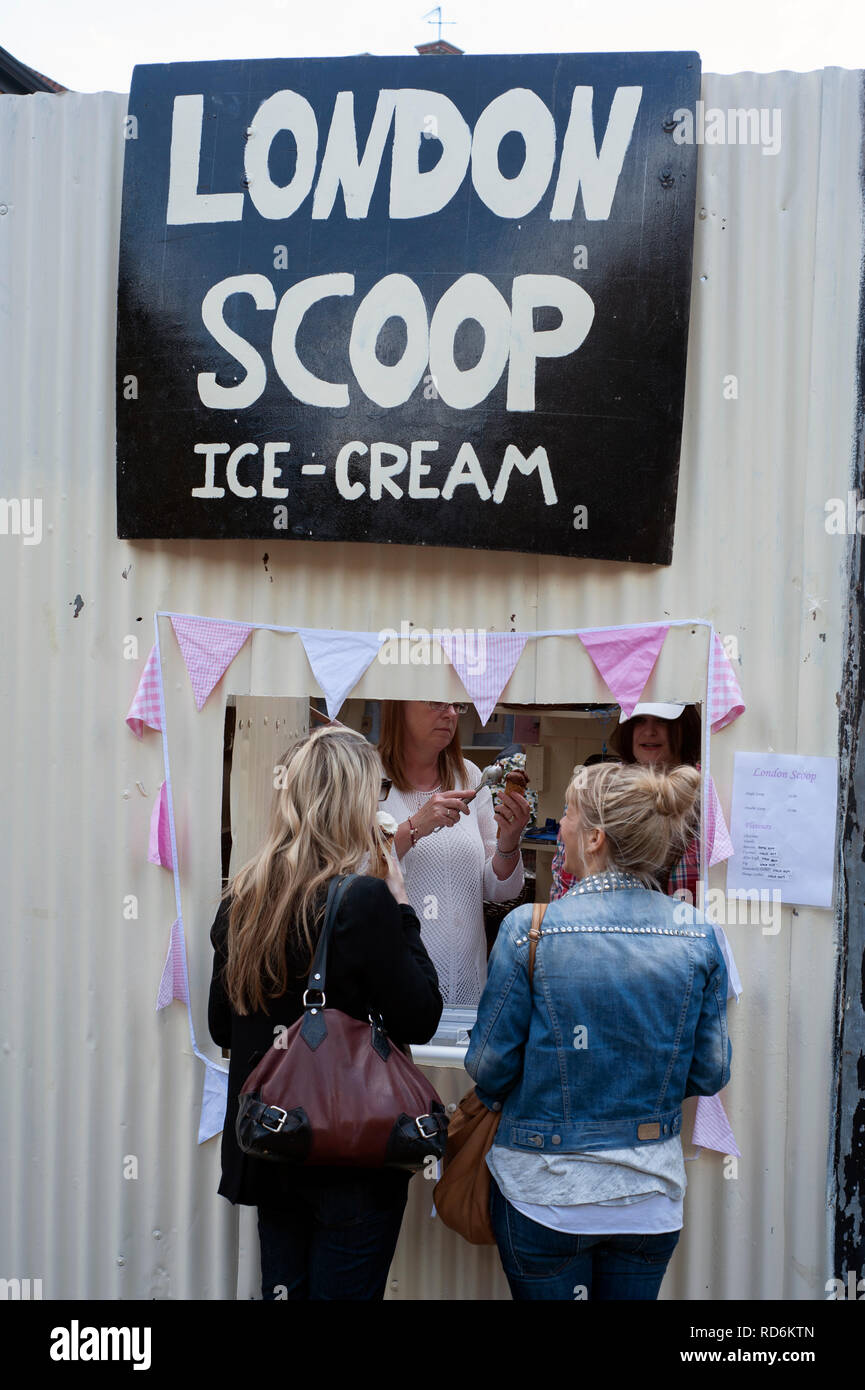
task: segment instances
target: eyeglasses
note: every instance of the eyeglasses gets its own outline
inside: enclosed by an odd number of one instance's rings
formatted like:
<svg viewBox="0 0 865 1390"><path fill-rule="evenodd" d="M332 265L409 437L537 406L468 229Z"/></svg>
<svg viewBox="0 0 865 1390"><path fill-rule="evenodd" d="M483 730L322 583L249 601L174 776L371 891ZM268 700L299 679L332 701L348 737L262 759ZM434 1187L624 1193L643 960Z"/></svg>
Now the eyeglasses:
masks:
<svg viewBox="0 0 865 1390"><path fill-rule="evenodd" d="M432 711L437 713L452 707L458 715L463 715L469 710L469 704L465 702L444 702L427 700L422 702Z"/></svg>
<svg viewBox="0 0 865 1390"><path fill-rule="evenodd" d="M391 789L393 784L391 779L384 777L381 780L379 800L381 802L386 799Z"/></svg>

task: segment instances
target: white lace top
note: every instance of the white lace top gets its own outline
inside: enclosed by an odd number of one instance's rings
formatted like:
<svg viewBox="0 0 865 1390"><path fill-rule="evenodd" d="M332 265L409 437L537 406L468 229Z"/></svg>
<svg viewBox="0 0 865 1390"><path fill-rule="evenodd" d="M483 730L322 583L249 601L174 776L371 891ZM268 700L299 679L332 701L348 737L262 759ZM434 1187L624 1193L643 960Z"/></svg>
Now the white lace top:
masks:
<svg viewBox="0 0 865 1390"><path fill-rule="evenodd" d="M475 1007L478 1003L487 977L483 901L503 902L518 896L524 884L522 857L518 857L509 879L499 880L492 869L497 829L490 790L485 787L469 805L469 816L460 815L458 823L421 838L400 860L409 900L420 918L422 939L436 969L445 1006ZM402 825L433 795L432 791L400 792L393 786L382 807ZM466 760L469 788L477 787L482 776L477 766Z"/></svg>

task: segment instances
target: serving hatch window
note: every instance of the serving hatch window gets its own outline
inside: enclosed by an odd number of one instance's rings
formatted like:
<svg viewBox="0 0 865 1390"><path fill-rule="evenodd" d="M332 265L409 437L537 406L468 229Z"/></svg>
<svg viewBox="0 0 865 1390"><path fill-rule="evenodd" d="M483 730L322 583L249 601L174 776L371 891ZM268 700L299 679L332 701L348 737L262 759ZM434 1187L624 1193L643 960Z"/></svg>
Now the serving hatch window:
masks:
<svg viewBox="0 0 865 1390"><path fill-rule="evenodd" d="M558 846L558 828L568 784L577 766L624 757L626 761L650 761L654 744L625 733L617 704L523 704L499 704L483 726L472 704L458 718L459 739L464 757L482 772L518 748L524 758L532 814L520 844L525 877L520 894L506 902L484 902L484 925L488 955L504 916L520 903L550 901ZM328 720L322 699L265 696L229 695L224 729L222 815L222 872L224 881L251 857L265 836L275 783L275 769L291 744ZM440 1064L453 1048L452 1065L460 1065L477 1007L446 1007L437 1035L429 1046ZM681 715L664 723L676 726L670 745L680 761L699 763L701 706L682 702ZM341 708L339 722L358 731L377 747L381 732L381 701L349 698ZM412 902L421 922L424 931L424 902Z"/></svg>

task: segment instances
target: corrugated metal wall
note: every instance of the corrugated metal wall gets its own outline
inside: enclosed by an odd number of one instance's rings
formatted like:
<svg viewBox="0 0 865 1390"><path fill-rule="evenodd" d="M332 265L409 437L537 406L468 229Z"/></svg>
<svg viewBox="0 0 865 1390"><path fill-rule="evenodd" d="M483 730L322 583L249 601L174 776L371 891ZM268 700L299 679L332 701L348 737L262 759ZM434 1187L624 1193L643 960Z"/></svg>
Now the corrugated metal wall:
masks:
<svg viewBox="0 0 865 1390"><path fill-rule="evenodd" d="M706 106L780 109L783 146L773 157L756 146L707 145L701 150L686 410L674 562L669 568L404 547L262 542L122 542L114 539L113 341L125 99L116 96L0 97L0 495L43 500L42 544L0 534L3 641L0 742L7 812L0 856L4 892L0 1070L2 1089L0 1277L42 1278L44 1298L228 1298L255 1292L255 1225L216 1196L219 1144L195 1145L203 1069L192 1055L183 1007L152 1011L175 905L170 875L146 863L149 814L163 773L160 736L135 741L123 722L161 609L273 623L378 629L408 620L421 625L532 629L701 616L738 639L747 715L713 741L713 772L727 811L735 748L835 754L847 543L824 530L825 499L845 496L850 474L861 227L858 183L861 73L838 71L703 78ZM685 1230L664 1288L665 1298L821 1298L828 1275L826 1192L835 935L831 912L787 909L776 937L746 925L728 927L747 993L733 1013L734 1076L726 1097L743 1158L727 1178L720 1155L690 1163ZM217 890L221 770L221 733L226 691L284 695L314 691L296 638L257 633L199 715L166 620L162 620L171 749L196 1032L205 1051L210 909ZM429 1231L425 1185L418 1178L393 1273L395 1298L507 1296L494 1254ZM574 640L529 644L507 692L512 701L605 700L608 696ZM699 696L704 636L673 633L653 693ZM389 668L388 694L411 695L418 668ZM443 667L420 668L424 694L448 693ZM355 693L380 696L384 668L373 668ZM138 660L124 657L126 638L138 638ZM725 400L724 379L733 375L739 394ZM123 916L128 896L137 898L137 918Z"/></svg>

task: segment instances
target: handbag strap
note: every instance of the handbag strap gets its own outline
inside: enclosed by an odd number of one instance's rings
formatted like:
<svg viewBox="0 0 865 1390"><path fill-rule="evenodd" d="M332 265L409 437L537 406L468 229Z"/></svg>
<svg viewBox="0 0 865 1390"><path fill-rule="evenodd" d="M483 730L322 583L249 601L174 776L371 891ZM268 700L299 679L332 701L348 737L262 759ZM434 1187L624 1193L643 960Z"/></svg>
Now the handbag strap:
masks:
<svg viewBox="0 0 865 1390"><path fill-rule="evenodd" d="M326 982L326 964L330 936L343 896L351 883L358 875L350 874L343 876L336 876L330 881L322 926L304 996L304 1008L313 1007L306 1002L307 994L321 994L322 1002L314 1007L323 1007Z"/></svg>
<svg viewBox="0 0 865 1390"><path fill-rule="evenodd" d="M548 903L536 903L533 906L532 923L529 933L530 946L529 957L529 980L531 985L533 981L535 959L538 942L541 936L541 926Z"/></svg>
<svg viewBox="0 0 865 1390"><path fill-rule="evenodd" d="M303 995L303 1019L300 1030L300 1035L309 1048L314 1051L327 1037L327 1026L324 1015L325 1004L326 962L330 933L343 896L349 885L357 875L338 876L331 880L328 890L323 923L306 988ZM310 1001L309 995L316 996Z"/></svg>

